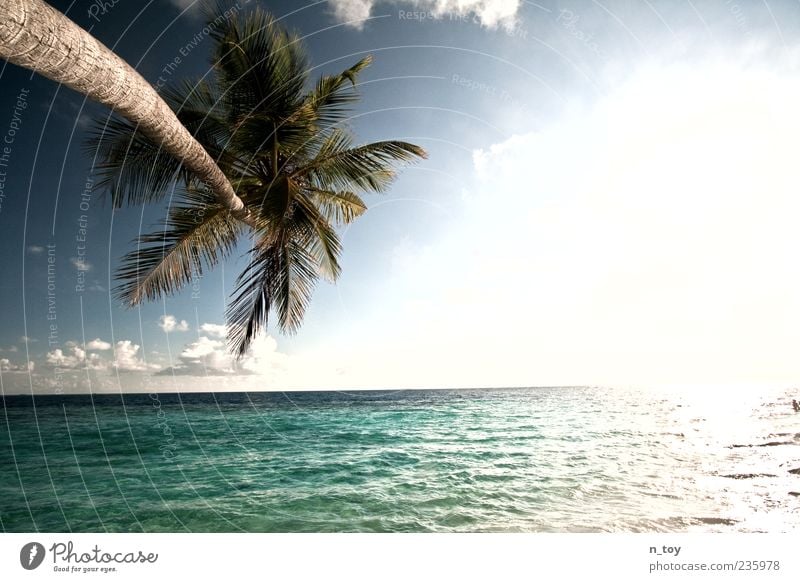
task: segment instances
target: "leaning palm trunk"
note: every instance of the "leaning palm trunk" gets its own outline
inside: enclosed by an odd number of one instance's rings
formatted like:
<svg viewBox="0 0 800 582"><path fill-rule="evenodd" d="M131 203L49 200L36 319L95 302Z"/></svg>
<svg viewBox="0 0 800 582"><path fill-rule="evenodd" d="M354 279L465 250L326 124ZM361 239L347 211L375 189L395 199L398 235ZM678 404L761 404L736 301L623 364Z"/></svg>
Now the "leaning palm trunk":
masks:
<svg viewBox="0 0 800 582"><path fill-rule="evenodd" d="M41 0L3 0L3 13L0 17L0 57L65 85L107 106L137 125L144 135L177 159L209 187L216 195L220 203L229 208L238 218L249 222L247 212L228 179L202 146L179 121L175 114L147 81L130 66L105 46L61 13Z"/></svg>

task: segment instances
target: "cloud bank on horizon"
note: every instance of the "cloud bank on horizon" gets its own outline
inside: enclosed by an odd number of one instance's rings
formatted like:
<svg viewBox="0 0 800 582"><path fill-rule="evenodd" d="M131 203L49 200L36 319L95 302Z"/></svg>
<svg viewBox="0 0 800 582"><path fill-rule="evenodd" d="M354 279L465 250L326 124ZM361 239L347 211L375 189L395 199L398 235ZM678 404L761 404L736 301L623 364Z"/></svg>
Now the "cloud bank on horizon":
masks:
<svg viewBox="0 0 800 582"><path fill-rule="evenodd" d="M256 338L246 356L237 361L227 349L225 338L227 328L222 324L205 323L198 327L199 335L178 346L175 355L152 350L146 355L140 345L131 340L118 340L113 344L100 338L96 338L84 344L75 340L65 341L64 346L47 351L42 358L19 363L7 358L0 358L0 372L4 373L4 393L29 392L31 385L35 393L54 394L96 392L186 391L187 387L182 377L194 377L190 390L257 389L291 385L299 379L303 387L323 380L326 371L320 370L320 375L314 376L313 369L302 358L292 357L278 351L277 340L267 335Z"/></svg>

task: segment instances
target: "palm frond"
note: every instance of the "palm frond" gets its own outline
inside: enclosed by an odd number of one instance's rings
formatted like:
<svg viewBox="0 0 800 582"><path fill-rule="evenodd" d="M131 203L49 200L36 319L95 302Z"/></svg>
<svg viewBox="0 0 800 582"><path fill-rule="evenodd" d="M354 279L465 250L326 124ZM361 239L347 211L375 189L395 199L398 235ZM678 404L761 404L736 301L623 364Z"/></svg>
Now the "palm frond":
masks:
<svg viewBox="0 0 800 582"><path fill-rule="evenodd" d="M364 213L367 209L366 203L358 196L354 193L349 191L336 191L317 189L311 188L310 193L321 214L329 221L337 225L344 225L349 224Z"/></svg>
<svg viewBox="0 0 800 582"><path fill-rule="evenodd" d="M296 178L304 177L315 187L325 190L334 189L350 189L354 187L365 191L382 192L395 177L394 166L402 162L407 162L426 157L426 153L421 147L402 141L386 141L376 142L356 147L349 147L350 143L344 132L338 131L333 133L320 150L319 154L312 160L294 172Z"/></svg>
<svg viewBox="0 0 800 582"><path fill-rule="evenodd" d="M279 325L282 331L291 334L296 333L301 324L318 278L317 264L310 252L296 241L290 240L279 248L280 268L273 282L275 287L274 300Z"/></svg>
<svg viewBox="0 0 800 582"><path fill-rule="evenodd" d="M129 121L109 115L107 118L94 120L84 147L87 153L98 160L93 168L96 179L95 187L110 193L114 207L152 203L160 200L171 191L177 180L189 181L188 173L179 161L156 145Z"/></svg>
<svg viewBox="0 0 800 582"><path fill-rule="evenodd" d="M225 95L230 121L240 123L242 119L258 114L269 115L275 120L288 118L302 101L304 87L307 81L308 61L302 44L296 34L290 33L276 22L274 17L261 9L257 8L244 15L238 14L228 18L215 18L210 35L215 41L213 60L221 93Z"/></svg>
<svg viewBox="0 0 800 582"><path fill-rule="evenodd" d="M260 231L264 233L281 229L284 225L298 191L298 184L286 175L281 175L276 178L268 181L259 187L255 187L250 190L244 200L247 206L255 210L261 226Z"/></svg>
<svg viewBox="0 0 800 582"><path fill-rule="evenodd" d="M349 68L337 75L328 75L320 77L314 89L308 94L307 102L315 113L320 125L325 126L331 125L342 121L350 114L350 106L359 100L359 95L355 89L358 73L372 63L372 57L368 55Z"/></svg>
<svg viewBox="0 0 800 582"><path fill-rule="evenodd" d="M338 261L341 250L341 242L329 220L321 211L313 192L304 190L293 180L285 176L280 176L275 180L271 181L267 187L255 190L255 196L244 198L249 207L255 209L259 226L258 231L265 238L273 237L275 232L285 232L295 241L306 249L316 261L319 273L329 281L334 281L339 275L341 270Z"/></svg>
<svg viewBox="0 0 800 582"><path fill-rule="evenodd" d="M124 256L115 276L120 283L115 290L117 296L128 306L137 305L145 299L152 300L175 292L203 272L204 265L213 266L229 254L235 248L238 237L242 231L242 223L233 217L226 208L216 203L213 195L207 192L196 192L193 199L174 207L161 230L138 237L137 248Z"/></svg>
<svg viewBox="0 0 800 582"><path fill-rule="evenodd" d="M339 276L341 272L339 258L342 248L341 242L335 230L327 219L320 211L312 199L300 191L296 197L296 206L291 215L289 228L295 238L309 253L315 260L319 274L330 282L334 282Z"/></svg>
<svg viewBox="0 0 800 582"><path fill-rule="evenodd" d="M295 333L303 318L317 279L317 273L313 257L296 241L283 232L269 240L262 240L252 251L252 260L237 280L237 287L229 303L226 313L229 346L238 358L245 355L253 339L266 329L271 311L276 310L279 326L285 333Z"/></svg>

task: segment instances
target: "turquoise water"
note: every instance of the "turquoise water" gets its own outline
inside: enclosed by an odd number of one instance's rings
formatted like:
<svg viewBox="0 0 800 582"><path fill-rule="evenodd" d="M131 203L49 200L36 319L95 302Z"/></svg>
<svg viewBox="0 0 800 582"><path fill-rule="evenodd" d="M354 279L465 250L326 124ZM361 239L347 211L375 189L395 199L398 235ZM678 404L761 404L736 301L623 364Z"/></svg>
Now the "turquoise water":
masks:
<svg viewBox="0 0 800 582"><path fill-rule="evenodd" d="M677 393L589 388L542 388L505 390L404 391L87 396L5 396L0 416L0 525L4 531L368 531L792 531L800 524L800 482L789 470L800 466L800 415L792 412L789 392L719 398L696 390Z"/></svg>

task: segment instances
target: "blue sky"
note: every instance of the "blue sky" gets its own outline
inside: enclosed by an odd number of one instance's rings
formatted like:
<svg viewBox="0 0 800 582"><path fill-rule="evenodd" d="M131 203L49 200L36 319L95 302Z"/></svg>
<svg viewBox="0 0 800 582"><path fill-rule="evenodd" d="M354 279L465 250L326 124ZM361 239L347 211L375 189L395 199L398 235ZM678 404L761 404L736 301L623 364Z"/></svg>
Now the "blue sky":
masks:
<svg viewBox="0 0 800 582"><path fill-rule="evenodd" d="M800 129L800 52L797 2L584 2L339 0L313 3L261 2L304 36L316 73L341 70L368 53L376 59L361 77L361 100L350 123L360 142L399 137L426 147L430 159L404 170L388 194L369 197L369 212L344 233L343 275L336 286L320 284L301 332L292 338L275 333L261 339L239 367L233 366L223 346L225 301L243 261L230 261L178 296L125 311L111 295L114 268L136 234L158 222L166 207L127 208L113 212L99 192L83 196L92 161L82 147L88 120L104 111L75 93L8 64L0 72L0 140L8 138L7 167L0 167L0 236L2 240L0 367L4 392L488 386L576 384L782 384L795 382L800 372L800 273L797 265L795 137ZM177 55L186 54L167 80L204 74L209 42L191 1L118 2L102 10L93 2L53 3L155 82ZM48 292L48 258L53 282Z"/></svg>

